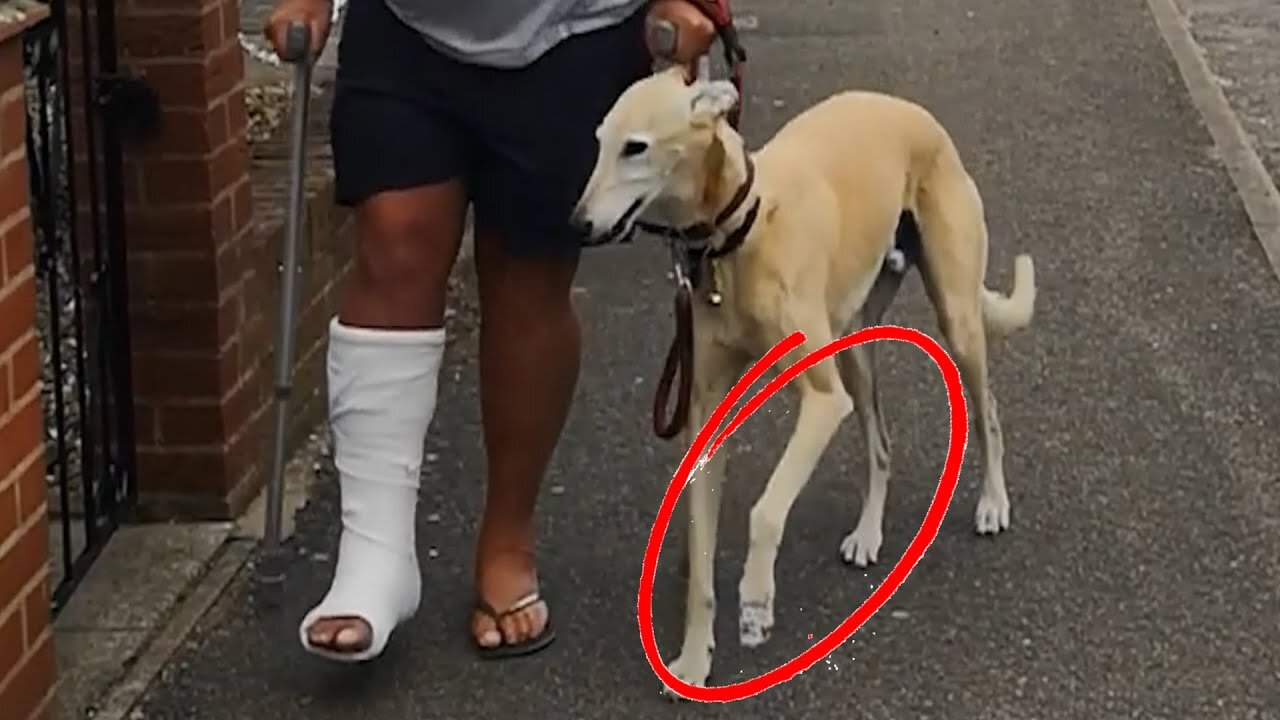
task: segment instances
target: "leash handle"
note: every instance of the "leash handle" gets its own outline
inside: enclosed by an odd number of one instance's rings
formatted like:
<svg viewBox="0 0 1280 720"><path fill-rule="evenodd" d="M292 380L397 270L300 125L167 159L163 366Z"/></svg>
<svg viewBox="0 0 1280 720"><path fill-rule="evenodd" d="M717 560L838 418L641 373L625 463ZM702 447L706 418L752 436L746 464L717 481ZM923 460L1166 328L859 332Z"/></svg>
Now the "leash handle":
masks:
<svg viewBox="0 0 1280 720"><path fill-rule="evenodd" d="M730 65L730 81L734 86L738 92L739 99L738 102L728 115L728 122L736 131L740 128L745 102L744 77L743 67L741 62Z"/></svg>
<svg viewBox="0 0 1280 720"><path fill-rule="evenodd" d="M728 120L731 126L736 129L740 126L743 106L745 102L743 75L743 68L747 59L747 55L740 39L728 0L690 0L712 23L719 38L724 56L730 75L730 81L738 91L739 101L736 107L729 113Z"/></svg>
<svg viewBox="0 0 1280 720"><path fill-rule="evenodd" d="M743 90L743 69L747 56L739 36L728 0L655 0L646 21L645 37L650 52L657 60L685 66L687 81L710 79L708 54L715 39L719 39L730 81L738 91L740 101L727 118L732 127L737 128L741 122Z"/></svg>

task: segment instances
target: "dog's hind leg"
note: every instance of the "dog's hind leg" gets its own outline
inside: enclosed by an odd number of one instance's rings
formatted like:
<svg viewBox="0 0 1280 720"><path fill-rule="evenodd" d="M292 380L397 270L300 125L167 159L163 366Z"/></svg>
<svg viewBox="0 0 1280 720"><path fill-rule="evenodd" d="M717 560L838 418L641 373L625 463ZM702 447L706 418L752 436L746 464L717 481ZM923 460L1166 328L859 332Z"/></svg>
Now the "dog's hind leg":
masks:
<svg viewBox="0 0 1280 720"><path fill-rule="evenodd" d="M970 411L979 432L984 477L975 514L975 529L980 534L997 534L1010 525L1010 503L1007 492L1003 464L1003 441L996 400L990 387L987 351L987 335L982 309L987 248L987 237L981 201L970 179L960 171L952 171L931 183L921 195L920 216L924 255L922 274L926 290L935 308L940 327L949 345L972 404Z"/></svg>
<svg viewBox="0 0 1280 720"><path fill-rule="evenodd" d="M867 483L861 495L862 507L856 526L841 542L840 552L844 562L863 567L876 563L883 536L883 520L891 462L891 445L880 407L875 365L875 343L856 346L836 355L842 381L853 398L866 441L868 456ZM902 274L887 269L879 275L859 315L860 328L878 325L901 284Z"/></svg>
<svg viewBox="0 0 1280 720"><path fill-rule="evenodd" d="M740 642L746 647L757 647L765 642L774 624L775 562L789 512L794 502L809 480L816 465L842 420L853 410L853 401L841 381L835 363L828 358L807 370L793 381L800 393L799 411L794 431L763 492L750 512L749 549L739 589L740 595ZM822 327L810 323L801 327L808 337L803 347L806 352L822 347L833 339L829 325Z"/></svg>
<svg viewBox="0 0 1280 720"><path fill-rule="evenodd" d="M957 313L953 307L939 313L939 320L954 356L964 384L973 404L971 412L980 433L980 445L984 471L983 481L975 514L975 529L980 534L996 534L1008 528L1010 521L1010 503L1007 492L1003 463L1003 440L996 400L990 388L985 335L979 303L973 301L970 306Z"/></svg>
<svg viewBox="0 0 1280 720"><path fill-rule="evenodd" d="M688 572L685 623L681 653L667 665L672 673L688 684L705 686L710 673L715 645L714 634L715 599L714 566L721 494L728 451L723 445L693 476L684 494L689 520L686 542L686 565ZM711 343L698 343L694 355L695 366L688 427L684 440L691 445L694 436L704 425L720 401L727 395L745 367L745 359L732 351ZM679 695L668 688L664 691L674 699Z"/></svg>

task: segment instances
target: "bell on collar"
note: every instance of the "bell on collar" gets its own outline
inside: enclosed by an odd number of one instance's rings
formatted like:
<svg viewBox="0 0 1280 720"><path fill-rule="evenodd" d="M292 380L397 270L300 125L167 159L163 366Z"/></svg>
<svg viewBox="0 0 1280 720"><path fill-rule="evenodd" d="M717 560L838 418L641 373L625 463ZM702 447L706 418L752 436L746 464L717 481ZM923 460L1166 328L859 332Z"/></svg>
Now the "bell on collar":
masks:
<svg viewBox="0 0 1280 720"><path fill-rule="evenodd" d="M714 260L707 260L709 272L709 286L707 295L707 299L710 305L717 308L723 304L723 295L720 290L721 286L721 275L719 263Z"/></svg>

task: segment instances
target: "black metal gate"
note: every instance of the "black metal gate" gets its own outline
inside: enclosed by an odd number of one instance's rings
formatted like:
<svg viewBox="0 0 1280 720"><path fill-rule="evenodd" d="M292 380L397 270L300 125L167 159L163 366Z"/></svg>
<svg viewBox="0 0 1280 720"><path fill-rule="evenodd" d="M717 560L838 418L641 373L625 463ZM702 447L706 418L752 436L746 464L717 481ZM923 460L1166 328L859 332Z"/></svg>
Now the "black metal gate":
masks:
<svg viewBox="0 0 1280 720"><path fill-rule="evenodd" d="M50 17L28 30L23 40L28 123L27 143L35 249L49 509L53 609L59 610L130 507L136 490L134 479L135 456L126 275L120 137L110 112L109 79L115 76L114 3L109 0L49 0ZM83 49L73 66L72 43ZM69 23L69 11L79 16Z"/></svg>

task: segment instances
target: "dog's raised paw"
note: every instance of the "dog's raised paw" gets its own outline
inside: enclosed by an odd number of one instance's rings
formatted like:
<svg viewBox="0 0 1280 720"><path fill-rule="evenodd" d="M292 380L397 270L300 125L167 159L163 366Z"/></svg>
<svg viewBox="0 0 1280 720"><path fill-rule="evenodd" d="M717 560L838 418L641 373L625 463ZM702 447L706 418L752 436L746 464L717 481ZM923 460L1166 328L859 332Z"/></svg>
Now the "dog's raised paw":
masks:
<svg viewBox="0 0 1280 720"><path fill-rule="evenodd" d="M709 648L705 653L683 653L667 665L670 672L685 683L701 687L705 686L710 674L712 656L712 652ZM664 685L662 694L672 701L678 701L687 699L677 691Z"/></svg>
<svg viewBox="0 0 1280 720"><path fill-rule="evenodd" d="M848 534L842 541L840 547L841 556L844 562L862 568L875 564L878 558L878 553L883 539L881 530L877 527L867 528L860 524L856 529Z"/></svg>
<svg viewBox="0 0 1280 720"><path fill-rule="evenodd" d="M1010 523L1010 505L1007 495L1002 494L995 497L990 497L984 494L979 499L975 514L975 531L981 535L994 535L1009 528Z"/></svg>
<svg viewBox="0 0 1280 720"><path fill-rule="evenodd" d="M742 600L740 607L740 642L743 647L753 648L761 646L768 640L774 624L773 608L772 599L762 601Z"/></svg>

